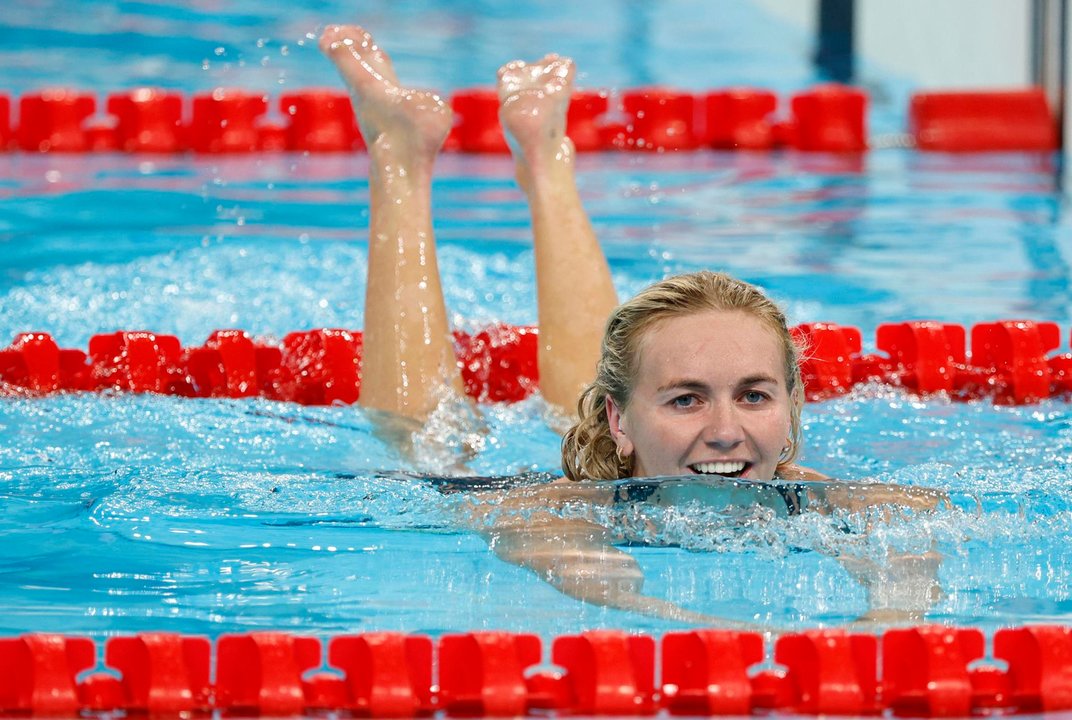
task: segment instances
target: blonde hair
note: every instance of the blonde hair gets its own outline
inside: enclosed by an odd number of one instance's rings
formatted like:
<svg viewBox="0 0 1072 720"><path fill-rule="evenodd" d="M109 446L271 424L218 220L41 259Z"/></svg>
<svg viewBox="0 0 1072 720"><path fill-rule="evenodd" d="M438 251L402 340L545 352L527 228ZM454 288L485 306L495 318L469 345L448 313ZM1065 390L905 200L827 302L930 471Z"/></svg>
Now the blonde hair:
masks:
<svg viewBox="0 0 1072 720"><path fill-rule="evenodd" d="M572 480L612 480L633 476L634 456L621 458L610 430L605 401L609 396L623 412L630 401L638 368L641 342L647 331L662 320L708 311L741 311L751 314L771 329L779 339L783 349L785 378L791 401L791 426L788 447L779 460L778 471L795 460L801 440L801 412L803 392L797 347L790 335L784 313L756 287L723 273L702 271L670 277L647 288L615 309L608 320L594 382L585 388L578 403L579 420L565 434L562 444L562 463L565 476Z"/></svg>

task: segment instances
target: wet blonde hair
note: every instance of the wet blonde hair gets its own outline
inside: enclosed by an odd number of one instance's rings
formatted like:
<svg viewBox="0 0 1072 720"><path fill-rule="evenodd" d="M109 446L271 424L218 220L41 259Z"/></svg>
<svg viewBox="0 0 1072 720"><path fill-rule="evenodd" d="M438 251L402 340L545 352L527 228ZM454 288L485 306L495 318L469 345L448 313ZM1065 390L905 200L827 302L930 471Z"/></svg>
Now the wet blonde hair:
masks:
<svg viewBox="0 0 1072 720"><path fill-rule="evenodd" d="M613 310L606 327L595 381L584 389L578 403L579 420L565 434L562 445L562 461L564 474L571 480L612 480L633 476L634 456L620 458L610 430L606 407L607 396L611 398L623 413L631 398L638 370L641 342L650 329L663 320L709 311L742 311L758 319L775 333L782 346L786 384L791 404L791 430L787 449L780 458L778 471L795 460L801 440L801 412L803 393L797 346L791 338L784 313L755 286L721 273L702 271L670 277L649 287Z"/></svg>

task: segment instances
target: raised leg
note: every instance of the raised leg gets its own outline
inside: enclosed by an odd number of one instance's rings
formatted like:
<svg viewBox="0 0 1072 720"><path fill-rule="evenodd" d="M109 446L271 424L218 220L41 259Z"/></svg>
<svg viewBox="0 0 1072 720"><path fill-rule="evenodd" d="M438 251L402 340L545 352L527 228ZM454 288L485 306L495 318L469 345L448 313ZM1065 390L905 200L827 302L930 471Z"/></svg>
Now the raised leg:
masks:
<svg viewBox="0 0 1072 720"><path fill-rule="evenodd" d="M503 66L499 72L500 118L515 158L518 183L528 197L534 234L540 338L539 365L541 391L547 401L569 413L575 413L579 393L594 377L605 323L617 300L606 260L582 204L574 178L574 146L565 133L566 117L572 89L574 69L571 59L550 55L534 63L516 61Z"/></svg>
<svg viewBox="0 0 1072 720"><path fill-rule="evenodd" d="M430 197L433 162L451 126L451 111L437 95L400 86L388 56L364 29L354 26L331 26L321 36L320 48L335 64L351 92L359 125L370 151L370 226L368 279L365 307L361 405L424 420L440 401L444 386L462 392L440 281L432 229Z"/></svg>

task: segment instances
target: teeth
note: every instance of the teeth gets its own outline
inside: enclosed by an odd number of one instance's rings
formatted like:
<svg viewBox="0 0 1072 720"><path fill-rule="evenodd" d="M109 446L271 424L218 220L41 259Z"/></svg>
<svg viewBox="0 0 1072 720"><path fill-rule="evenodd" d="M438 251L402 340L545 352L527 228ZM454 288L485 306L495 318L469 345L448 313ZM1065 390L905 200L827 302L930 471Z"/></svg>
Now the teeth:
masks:
<svg viewBox="0 0 1072 720"><path fill-rule="evenodd" d="M692 466L694 470L702 474L715 474L726 475L741 472L744 468L746 463L739 461L733 462L714 462L698 463Z"/></svg>

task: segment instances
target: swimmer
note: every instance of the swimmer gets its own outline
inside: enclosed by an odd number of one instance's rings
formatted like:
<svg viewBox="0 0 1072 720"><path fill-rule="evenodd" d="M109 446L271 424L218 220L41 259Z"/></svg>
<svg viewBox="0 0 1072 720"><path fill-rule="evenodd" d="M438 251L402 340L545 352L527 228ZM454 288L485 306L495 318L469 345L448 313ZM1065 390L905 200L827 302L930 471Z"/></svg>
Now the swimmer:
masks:
<svg viewBox="0 0 1072 720"><path fill-rule="evenodd" d="M668 278L618 306L607 263L575 186L573 145L564 130L575 69L570 59L549 54L533 64L515 60L498 70L500 117L515 163L517 182L528 199L534 238L538 306L540 390L545 402L573 419L563 441L563 479L546 485L481 496L471 511L498 557L532 570L564 593L584 601L686 621L730 624L642 594L643 576L633 556L614 546L615 529L561 514L572 503L612 504L614 479L663 476L725 476L751 482L826 480L825 476L794 464L801 442L802 387L797 352L781 310L757 288L721 273L701 272ZM431 183L434 161L451 127L451 111L437 94L402 86L387 55L366 30L355 26L331 26L321 35L321 50L333 61L350 90L359 125L368 146L370 170L370 228L361 405L418 421L426 420L448 395L463 396L439 277L431 219ZM926 510L940 501L936 496L888 486L871 495L828 485L814 491L814 507L861 507L892 503ZM932 596L933 578L927 572L916 583Z"/></svg>

